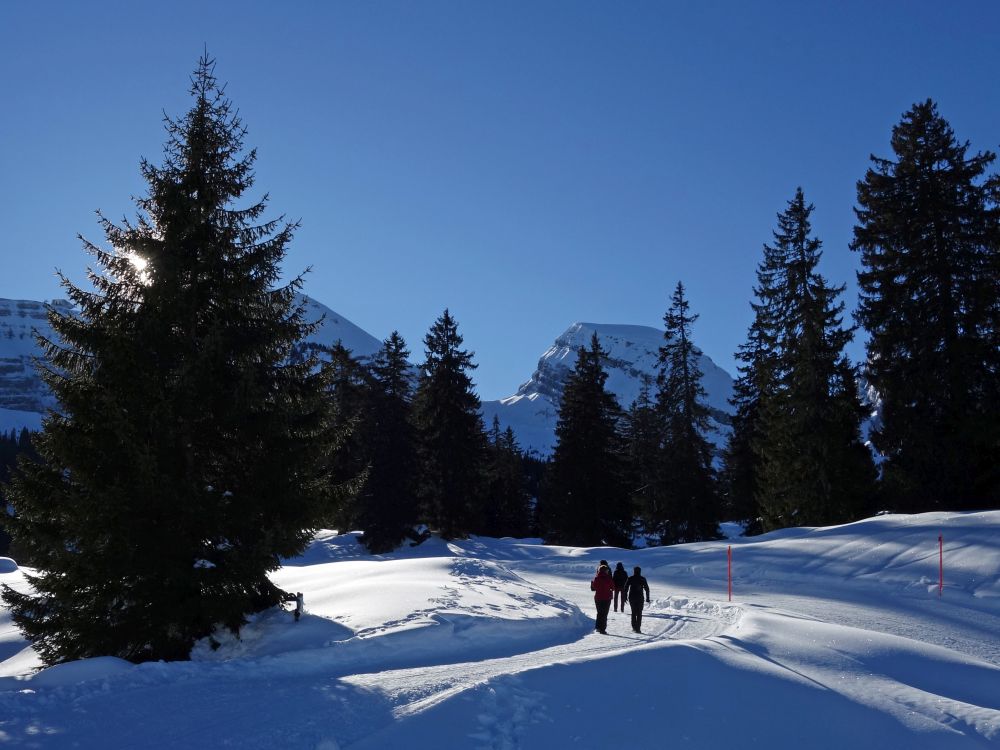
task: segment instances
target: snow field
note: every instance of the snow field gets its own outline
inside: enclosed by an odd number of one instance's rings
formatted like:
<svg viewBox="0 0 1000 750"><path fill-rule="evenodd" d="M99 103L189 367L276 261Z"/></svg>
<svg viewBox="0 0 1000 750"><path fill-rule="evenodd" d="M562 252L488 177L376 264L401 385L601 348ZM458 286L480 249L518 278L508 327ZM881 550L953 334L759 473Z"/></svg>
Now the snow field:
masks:
<svg viewBox="0 0 1000 750"><path fill-rule="evenodd" d="M39 663L4 611L0 610L0 747L163 748L489 748L614 747L619 743L700 748L975 748L1000 746L1000 598L1000 512L879 517L840 527L788 530L752 539L630 551L541 546L536 540L431 540L387 555L368 556L352 534L321 533L306 552L273 574L278 586L305 594L306 613L299 623L279 608L255 616L238 638L218 633L219 649L199 642L189 662L132 665L106 656L32 672ZM642 568L652 588L640 635L631 632L628 613L611 612L608 636L594 633L590 579L601 558ZM937 534L945 539L945 591L937 594ZM733 546L734 601L726 601L726 548ZM23 587L23 572L0 566L0 582Z"/></svg>

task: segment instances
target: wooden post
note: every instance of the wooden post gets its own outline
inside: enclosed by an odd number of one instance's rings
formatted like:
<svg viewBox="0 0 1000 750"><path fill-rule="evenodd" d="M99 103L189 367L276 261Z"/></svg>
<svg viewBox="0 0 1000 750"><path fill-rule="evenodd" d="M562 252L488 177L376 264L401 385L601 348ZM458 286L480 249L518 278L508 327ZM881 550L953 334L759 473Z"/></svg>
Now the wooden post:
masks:
<svg viewBox="0 0 1000 750"><path fill-rule="evenodd" d="M943 534L939 533L939 596L941 596L943 591Z"/></svg>
<svg viewBox="0 0 1000 750"><path fill-rule="evenodd" d="M730 603L732 600L732 548L730 544L727 550L728 585L728 599Z"/></svg>

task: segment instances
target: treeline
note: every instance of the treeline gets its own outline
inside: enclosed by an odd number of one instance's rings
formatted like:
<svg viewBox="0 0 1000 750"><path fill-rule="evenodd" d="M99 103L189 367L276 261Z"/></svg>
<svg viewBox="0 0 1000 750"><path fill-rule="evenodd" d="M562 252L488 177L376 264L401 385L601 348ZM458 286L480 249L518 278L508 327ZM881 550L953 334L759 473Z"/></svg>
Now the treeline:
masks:
<svg viewBox="0 0 1000 750"><path fill-rule="evenodd" d="M736 355L740 365L734 389L732 426L722 454L713 456L707 410L690 339L691 314L680 283L667 313L657 376L625 414L604 387L599 341L579 353L576 370L566 385L557 432L558 441L539 505L539 524L550 540L576 544L627 544L640 535L647 544L715 539L721 519L742 520L749 534L792 525L823 525L853 521L883 509L903 512L1000 508L1000 234L1000 176L986 172L996 159L992 152L969 153L969 142L959 142L931 100L908 110L892 133L893 158L872 157L872 165L859 184L852 250L860 254L860 302L852 325L845 320L844 285L831 284L819 271L822 244L810 227L813 208L799 188L778 215L772 241L764 245L753 291L753 321ZM844 350L860 327L866 338L866 360L860 368L851 363Z"/></svg>
<svg viewBox="0 0 1000 750"><path fill-rule="evenodd" d="M424 338L424 359L416 370L409 364L409 351L399 332L393 332L370 361L364 364L339 344L329 352L330 398L337 431L346 436L334 459L335 479L353 485L354 492L333 510L326 523L341 529L363 529L361 540L372 553L390 551L407 538L418 541L431 530L448 539L472 534L525 537L534 531L531 488L541 460L523 454L511 429L501 430L497 420L485 431L471 373L476 368L470 352L462 348L463 340L454 317L446 309Z"/></svg>
<svg viewBox="0 0 1000 750"><path fill-rule="evenodd" d="M35 453L32 444L32 432L23 427L20 431L13 429L6 433L0 432L0 488L8 481L12 470L16 464L19 455L23 454L28 457L33 457ZM11 539L0 520L0 555L6 556L17 553L11 550ZM0 519L6 514L6 503L0 502Z"/></svg>
<svg viewBox="0 0 1000 750"><path fill-rule="evenodd" d="M192 108L180 119L167 118L163 164L140 164L147 188L133 222L100 219L108 247L83 242L95 261L88 290L61 279L77 315L49 312L54 338L43 342L42 376L59 404L2 491L13 512L3 519L30 571L28 592L2 587L13 619L47 664L105 654L136 661L187 658L193 643L221 626L237 632L249 615L287 600L267 575L302 550L319 527L360 528L372 553L433 531L443 536L539 534L549 542L576 544L670 543L715 538L721 518L759 519L758 527L847 520L888 504L899 510L996 506L998 495L1000 313L999 180L984 173L995 157L989 152L969 157L930 102L914 107L893 133L894 160L877 159L860 185L854 247L862 256L862 302L856 318L870 335L864 376L880 413L870 438L881 459L879 479L863 439L858 374L843 353L852 331L843 321L842 289L819 275L820 242L811 235L809 206L800 190L789 203L759 266L752 324L741 352L732 436L722 458L714 454L691 328L696 317L679 282L666 313L658 373L626 412L608 392L598 338L578 352L577 367L564 386L553 459L546 465L522 455L513 432L483 423L471 375L475 365L448 310L430 327L415 374L405 342L394 332L370 361L361 363L340 346L326 353L302 343L318 326L295 301L302 277L280 286L280 264L297 224L264 217L267 200L238 204L254 183L254 150L244 150L245 127L214 77L214 63L204 56L191 79Z"/></svg>
<svg viewBox="0 0 1000 750"><path fill-rule="evenodd" d="M691 338L691 327L698 317L691 312L683 285L678 282L665 317L664 343L661 347L654 393L648 383L627 412L623 412L614 395L605 390L606 375L602 363L606 356L595 333L588 348L580 348L575 369L565 383L556 431L557 441L538 505L538 521L547 541L573 545L595 546L604 544L629 547L639 535L645 544L666 544L717 538L722 512L713 463L713 448L709 440L709 412L696 349Z"/></svg>
<svg viewBox="0 0 1000 750"><path fill-rule="evenodd" d="M881 508L903 512L1000 508L1000 263L1000 176L986 172L996 159L991 151L969 154L969 143L960 141L931 100L912 106L892 132L892 158L871 157L872 166L857 184L856 222L851 250L860 253L860 304L853 317L866 336L866 359L858 374L842 352L853 331L843 324L842 286L832 286L816 271L821 243L811 235L810 211L800 189L778 220L778 228L758 267L753 322L738 355L741 365L735 391L733 432L726 451L722 485L730 511L764 529L850 521ZM858 428L867 412L871 414L869 439L878 465L875 477Z"/></svg>

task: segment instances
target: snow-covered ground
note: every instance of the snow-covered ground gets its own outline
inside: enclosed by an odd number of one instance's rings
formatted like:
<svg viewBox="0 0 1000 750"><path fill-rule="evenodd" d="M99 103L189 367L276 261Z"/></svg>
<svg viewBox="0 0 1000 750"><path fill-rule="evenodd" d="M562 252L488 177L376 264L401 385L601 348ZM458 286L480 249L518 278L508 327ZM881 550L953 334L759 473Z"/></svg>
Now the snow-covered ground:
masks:
<svg viewBox="0 0 1000 750"><path fill-rule="evenodd" d="M390 555L371 557L347 534L322 533L302 557L290 560L273 578L284 588L305 593L306 614L298 623L285 611L266 612L215 651L200 643L191 662L132 665L113 658L86 660L31 673L39 664L4 612L0 612L0 747L78 748L272 748L330 750L352 748L726 748L1000 748L1000 512L880 517L841 527L787 530L761 537L638 551L545 547L533 541L477 538L449 544L435 539ZM640 635L632 632L626 614L612 612L607 636L594 633L589 581L600 558L641 566L653 592ZM0 564L0 582L24 587L22 572ZM944 591L938 595L939 533L944 537ZM727 546L733 544L733 598L727 596Z"/></svg>

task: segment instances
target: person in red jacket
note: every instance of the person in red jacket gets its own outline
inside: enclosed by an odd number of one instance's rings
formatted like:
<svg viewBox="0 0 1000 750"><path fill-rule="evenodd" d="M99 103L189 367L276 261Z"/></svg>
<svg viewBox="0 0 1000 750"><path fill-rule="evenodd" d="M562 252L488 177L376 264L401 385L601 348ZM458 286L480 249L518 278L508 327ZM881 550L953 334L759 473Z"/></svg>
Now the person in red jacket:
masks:
<svg viewBox="0 0 1000 750"><path fill-rule="evenodd" d="M597 574L591 583L591 590L595 592L594 597L597 613L595 629L602 634L606 634L607 621L614 594L614 582L609 567L603 563L598 570Z"/></svg>

